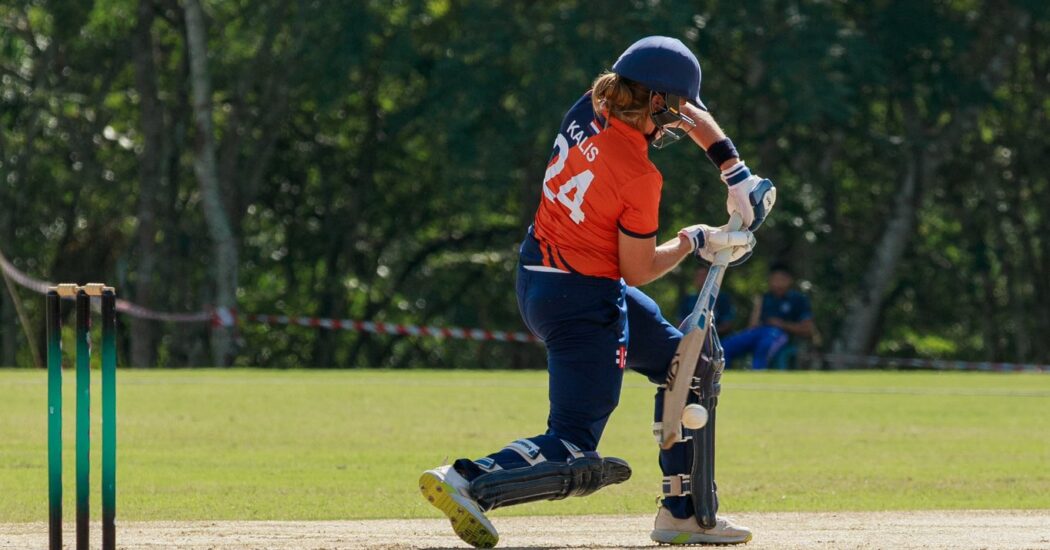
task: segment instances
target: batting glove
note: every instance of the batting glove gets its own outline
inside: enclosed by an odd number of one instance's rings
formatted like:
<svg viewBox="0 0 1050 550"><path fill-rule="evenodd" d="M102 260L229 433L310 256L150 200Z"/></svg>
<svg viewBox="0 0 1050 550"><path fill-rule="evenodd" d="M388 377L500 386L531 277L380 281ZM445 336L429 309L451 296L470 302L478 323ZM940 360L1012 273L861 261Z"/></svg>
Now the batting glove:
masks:
<svg viewBox="0 0 1050 550"><path fill-rule="evenodd" d="M727 210L730 216L736 213L740 214L744 226L754 232L763 222L774 206L776 199L776 189L771 181L751 174L744 162L740 162L723 171L720 178L728 185Z"/></svg>
<svg viewBox="0 0 1050 550"><path fill-rule="evenodd" d="M734 266L739 265L750 257L756 241L751 231L728 231L727 226L715 227L702 224L685 227L679 232L680 236L688 239L696 256L710 263L714 263L716 255L727 248L732 248L729 265Z"/></svg>

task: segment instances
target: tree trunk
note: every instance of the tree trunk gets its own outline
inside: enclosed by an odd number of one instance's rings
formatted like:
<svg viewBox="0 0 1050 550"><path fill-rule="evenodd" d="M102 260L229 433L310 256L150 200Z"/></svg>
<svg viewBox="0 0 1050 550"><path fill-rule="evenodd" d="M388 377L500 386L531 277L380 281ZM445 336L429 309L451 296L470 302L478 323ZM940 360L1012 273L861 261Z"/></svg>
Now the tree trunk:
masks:
<svg viewBox="0 0 1050 550"><path fill-rule="evenodd" d="M0 165L5 169L0 173L10 185L0 184L0 211L0 244L4 245L8 254L17 254L14 247L16 218L21 201L18 193L12 193L7 189L18 189L25 177L29 156L33 150L33 137L35 130L36 113L28 116L30 123L23 123L27 141L17 153L10 150L7 139L8 127L0 128ZM17 313L13 299L4 288L0 292L0 366L14 366L17 360ZM29 346L36 346L38 342L30 341ZM17 161L10 160L17 155ZM22 117L12 117L16 120Z"/></svg>
<svg viewBox="0 0 1050 550"><path fill-rule="evenodd" d="M875 343L875 333L886 294L894 280L898 265L912 235L914 226L918 183L922 169L922 150L909 154L902 184L897 193L892 215L883 232L881 238L875 248L873 258L863 284L854 297L848 302L842 331L834 347L838 353L861 354L869 352Z"/></svg>
<svg viewBox="0 0 1050 550"><path fill-rule="evenodd" d="M135 72L135 83L140 99L139 108L144 145L139 161L139 202L137 210L136 250L137 266L134 290L135 302L147 307L154 307L153 290L156 268L157 199L162 191L163 168L162 147L164 132L164 115L157 91L156 71L153 56L152 24L155 16L153 0L139 0L137 25L133 32L133 57ZM154 362L154 322L131 317L131 365L139 367L153 366Z"/></svg>
<svg viewBox="0 0 1050 550"><path fill-rule="evenodd" d="M322 221L322 231L325 236L324 273L320 278L319 300L314 315L323 318L339 317L346 309L346 288L340 282L345 273L341 265L345 252L345 236L349 230L345 225L350 216L337 210L332 210L327 213ZM326 368L334 366L335 347L340 335L331 330L318 330L311 355L313 365ZM327 176L322 174L322 179Z"/></svg>
<svg viewBox="0 0 1050 550"><path fill-rule="evenodd" d="M16 323L14 305L5 288L0 288L0 366L14 366L16 357ZM10 218L12 214L5 208L0 208L0 243L13 243L13 232L8 229L11 227ZM10 204L4 188L0 186L0 204ZM0 156L5 151L2 140L0 142ZM30 342L30 345L35 345L35 342ZM7 158L4 154L1 158Z"/></svg>
<svg viewBox="0 0 1050 550"><path fill-rule="evenodd" d="M194 161L194 171L199 183L204 216L212 242L214 263L212 267L215 287L215 308L235 310L236 301L238 250L233 231L223 201L223 182L219 180L216 153L216 142L211 109L211 82L207 64L207 45L203 10L198 0L186 0L184 5L193 110L196 137ZM220 325L214 328L211 339L212 358L215 364L225 366L231 364L233 349L233 327Z"/></svg>
<svg viewBox="0 0 1050 550"><path fill-rule="evenodd" d="M1050 283L1047 279L1048 274L1042 268L1045 263L1045 258L1041 258L1037 249L1039 240L1035 233L1043 233L1038 228L1032 229L1022 214L1008 221L1010 233L1017 242L1018 254L1013 255L1018 261L1022 271L1026 273L1031 285L1026 305L1029 309L1030 313L1018 319L1027 319L1030 324L1019 328L1019 337L1045 333L1041 327L1050 326L1050 315L1045 306L1050 300ZM1010 195L1015 212L1024 212L1027 206L1023 195L1028 195L1030 191L1022 188L1025 182L1019 181L1014 184ZM1032 357L1040 359L1048 355L1045 338L1029 338L1031 346L1025 348L1031 351ZM1010 278L1010 286L1014 288L1023 285L1017 278Z"/></svg>
<svg viewBox="0 0 1050 550"><path fill-rule="evenodd" d="M16 318L12 300L5 287L0 286L0 367L5 367L14 366L16 361L17 331L18 331ZM35 345L35 342L30 342L30 345Z"/></svg>
<svg viewBox="0 0 1050 550"><path fill-rule="evenodd" d="M918 191L924 183L933 179L932 175L944 158L978 120L981 109L973 105L954 114L950 122L933 137L936 126L922 126L920 110L913 96L903 100L903 116L909 143L916 144L909 154L905 176L895 201L892 215L875 249L875 253L862 286L855 297L848 302L841 332L833 347L836 352L856 354L868 353L877 342L877 322L884 306L886 292L893 281L901 259L913 233L918 202ZM1016 55L1016 38L1008 33L995 43L995 50L989 57L982 78L983 87L990 92L1002 83L1009 55ZM1021 29L1027 26L1028 14L1020 13L1012 29Z"/></svg>

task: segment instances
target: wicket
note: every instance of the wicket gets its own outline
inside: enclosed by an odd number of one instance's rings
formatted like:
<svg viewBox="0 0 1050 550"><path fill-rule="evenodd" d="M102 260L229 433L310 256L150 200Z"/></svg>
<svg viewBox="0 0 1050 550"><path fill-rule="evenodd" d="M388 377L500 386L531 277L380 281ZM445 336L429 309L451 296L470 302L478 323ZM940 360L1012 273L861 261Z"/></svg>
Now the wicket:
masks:
<svg viewBox="0 0 1050 550"><path fill-rule="evenodd" d="M116 462L116 297L114 288L98 283L91 283L86 285L62 284L49 288L46 297L48 390L49 547L53 550L62 549L62 376L61 299L75 298L76 320L76 419L75 423L76 515L76 550L87 550L89 546L90 390L90 368L91 350L90 335L92 298L100 298L102 326L101 372L102 416L102 546L104 550L115 550Z"/></svg>

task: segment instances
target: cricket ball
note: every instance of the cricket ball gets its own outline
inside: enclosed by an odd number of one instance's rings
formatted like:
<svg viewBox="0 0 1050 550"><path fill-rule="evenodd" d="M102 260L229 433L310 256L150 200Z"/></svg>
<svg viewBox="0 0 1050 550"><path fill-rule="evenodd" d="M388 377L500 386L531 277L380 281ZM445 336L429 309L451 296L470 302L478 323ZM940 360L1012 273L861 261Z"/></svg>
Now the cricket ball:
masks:
<svg viewBox="0 0 1050 550"><path fill-rule="evenodd" d="M694 430L702 428L706 425L709 416L707 411L702 405L696 404L689 404L684 409L682 416L682 423L685 428Z"/></svg>

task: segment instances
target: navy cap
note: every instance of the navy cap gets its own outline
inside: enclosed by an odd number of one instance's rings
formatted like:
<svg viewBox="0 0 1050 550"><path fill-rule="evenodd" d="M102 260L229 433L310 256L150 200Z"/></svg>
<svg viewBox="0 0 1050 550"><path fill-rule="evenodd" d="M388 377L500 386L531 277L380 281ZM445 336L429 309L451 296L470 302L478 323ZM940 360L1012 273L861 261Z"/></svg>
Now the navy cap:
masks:
<svg viewBox="0 0 1050 550"><path fill-rule="evenodd" d="M612 68L612 72L644 85L654 91L680 96L701 109L708 110L699 97L701 78L701 67L695 55L678 39L662 36L651 36L640 39L633 44L621 55Z"/></svg>

